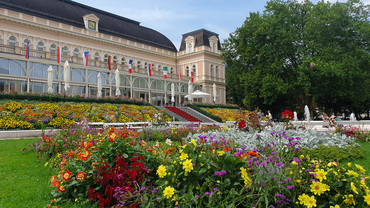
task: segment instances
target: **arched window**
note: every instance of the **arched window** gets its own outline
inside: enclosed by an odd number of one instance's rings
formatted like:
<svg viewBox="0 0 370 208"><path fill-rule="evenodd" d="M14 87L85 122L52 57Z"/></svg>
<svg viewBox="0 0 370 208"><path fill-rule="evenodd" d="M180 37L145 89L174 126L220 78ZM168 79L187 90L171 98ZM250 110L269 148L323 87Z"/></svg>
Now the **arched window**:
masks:
<svg viewBox="0 0 370 208"><path fill-rule="evenodd" d="M76 48L74 50L74 55L73 56L75 57L79 57L79 50L80 49Z"/></svg>
<svg viewBox="0 0 370 208"><path fill-rule="evenodd" d="M219 70L218 66L216 66L215 77L218 77Z"/></svg>
<svg viewBox="0 0 370 208"><path fill-rule="evenodd" d="M153 64L151 66L153 72L155 69L155 64Z"/></svg>
<svg viewBox="0 0 370 208"><path fill-rule="evenodd" d="M66 46L64 46L62 50L63 55L67 56L68 54L68 47Z"/></svg>
<svg viewBox="0 0 370 208"><path fill-rule="evenodd" d="M117 56L114 56L113 59L113 63L116 64L117 64Z"/></svg>
<svg viewBox="0 0 370 208"><path fill-rule="evenodd" d="M26 50L27 47L28 39L25 39L23 42L23 46ZM31 40L30 43L31 45Z"/></svg>
<svg viewBox="0 0 370 208"><path fill-rule="evenodd" d="M162 69L161 65L158 65L158 71L160 72Z"/></svg>
<svg viewBox="0 0 370 208"><path fill-rule="evenodd" d="M215 52L216 52L216 43L213 43L212 51Z"/></svg>
<svg viewBox="0 0 370 208"><path fill-rule="evenodd" d="M194 64L193 67L194 76L196 76L196 66Z"/></svg>
<svg viewBox="0 0 370 208"><path fill-rule="evenodd" d="M37 50L40 51L44 51L44 43L40 41L41 42L38 42L37 46Z"/></svg>
<svg viewBox="0 0 370 208"><path fill-rule="evenodd" d="M99 53L97 51L94 56L95 61L99 61L100 57L99 58Z"/></svg>
<svg viewBox="0 0 370 208"><path fill-rule="evenodd" d="M125 59L124 56L121 60L121 65L125 65Z"/></svg>
<svg viewBox="0 0 370 208"><path fill-rule="evenodd" d="M173 74L173 68L171 66L170 71L170 73Z"/></svg>
<svg viewBox="0 0 370 208"><path fill-rule="evenodd" d="M10 36L9 39L9 46L14 46L15 48L16 44L16 38L14 36Z"/></svg>
<svg viewBox="0 0 370 208"><path fill-rule="evenodd" d="M189 76L189 67L187 65L186 70L186 76Z"/></svg>
<svg viewBox="0 0 370 208"><path fill-rule="evenodd" d="M147 69L148 65L147 62L145 62L144 67L144 69Z"/></svg>
<svg viewBox="0 0 370 208"><path fill-rule="evenodd" d="M193 44L189 44L188 46L189 52L188 50L189 53L193 52L192 45Z"/></svg>
<svg viewBox="0 0 370 208"><path fill-rule="evenodd" d="M106 62L107 64L108 60L108 56L109 57L106 53L104 56L104 62Z"/></svg>
<svg viewBox="0 0 370 208"><path fill-rule="evenodd" d="M139 61L137 61L137 68L141 68L141 62Z"/></svg>
<svg viewBox="0 0 370 208"><path fill-rule="evenodd" d="M213 77L213 65L211 65L210 68L210 76Z"/></svg>
<svg viewBox="0 0 370 208"><path fill-rule="evenodd" d="M57 48L55 44L51 44L50 47L50 51L52 54L56 54L57 52L56 53Z"/></svg>

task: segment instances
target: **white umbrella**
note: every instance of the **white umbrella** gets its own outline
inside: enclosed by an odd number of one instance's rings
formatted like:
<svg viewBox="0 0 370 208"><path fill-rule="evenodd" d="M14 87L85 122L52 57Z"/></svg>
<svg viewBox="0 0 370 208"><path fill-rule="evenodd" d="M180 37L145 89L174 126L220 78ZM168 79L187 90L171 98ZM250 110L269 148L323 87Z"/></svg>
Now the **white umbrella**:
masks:
<svg viewBox="0 0 370 208"><path fill-rule="evenodd" d="M175 93L175 86L173 82L171 85L171 102L175 102L175 97L174 99Z"/></svg>
<svg viewBox="0 0 370 208"><path fill-rule="evenodd" d="M68 90L70 86L69 87L70 75L70 66L67 60L66 60L64 64L64 80L65 84L64 88L66 93L68 93Z"/></svg>
<svg viewBox="0 0 370 208"><path fill-rule="evenodd" d="M47 71L48 71L48 82L47 80L48 86L48 93L53 93L53 86L52 88L53 80L53 73L54 71L52 67L50 65Z"/></svg>
<svg viewBox="0 0 370 208"><path fill-rule="evenodd" d="M116 78L115 76L116 86L116 96L120 96L121 94L119 87L120 87L120 76L119 71L120 70L116 69L115 74Z"/></svg>
<svg viewBox="0 0 370 208"><path fill-rule="evenodd" d="M102 89L102 85L100 72L99 74L98 72L97 78L97 82L98 88L97 97L100 98L102 97L102 91L101 93Z"/></svg>
<svg viewBox="0 0 370 208"><path fill-rule="evenodd" d="M213 91L214 103L216 103L217 95L216 86L214 82L213 87Z"/></svg>
<svg viewBox="0 0 370 208"><path fill-rule="evenodd" d="M201 98L210 97L211 95L207 93L199 91L199 90L194 91L196 92L191 93L191 97L194 98Z"/></svg>

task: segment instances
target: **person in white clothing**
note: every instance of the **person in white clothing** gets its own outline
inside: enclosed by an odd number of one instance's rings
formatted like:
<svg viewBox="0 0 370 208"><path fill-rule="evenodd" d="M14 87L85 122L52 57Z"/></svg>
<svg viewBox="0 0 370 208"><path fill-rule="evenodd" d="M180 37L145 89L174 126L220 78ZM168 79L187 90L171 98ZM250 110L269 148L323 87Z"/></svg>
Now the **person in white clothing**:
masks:
<svg viewBox="0 0 370 208"><path fill-rule="evenodd" d="M270 110L268 110L268 115L266 117L270 120L268 121L273 121L273 120Z"/></svg>

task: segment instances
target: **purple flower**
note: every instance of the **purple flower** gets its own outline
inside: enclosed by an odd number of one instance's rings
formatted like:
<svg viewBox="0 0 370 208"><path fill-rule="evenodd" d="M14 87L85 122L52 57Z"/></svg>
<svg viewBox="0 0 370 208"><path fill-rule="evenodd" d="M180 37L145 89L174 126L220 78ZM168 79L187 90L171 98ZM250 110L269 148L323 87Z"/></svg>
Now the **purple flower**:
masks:
<svg viewBox="0 0 370 208"><path fill-rule="evenodd" d="M228 172L224 170L220 171L224 174L226 174Z"/></svg>
<svg viewBox="0 0 370 208"><path fill-rule="evenodd" d="M281 187L283 190L285 188L282 184Z"/></svg>
<svg viewBox="0 0 370 208"><path fill-rule="evenodd" d="M138 192L138 191L134 191L133 194L139 193Z"/></svg>
<svg viewBox="0 0 370 208"><path fill-rule="evenodd" d="M292 179L290 178L288 178L284 181L287 182L292 181Z"/></svg>
<svg viewBox="0 0 370 208"><path fill-rule="evenodd" d="M258 134L256 134L256 137L259 138L261 136Z"/></svg>
<svg viewBox="0 0 370 208"><path fill-rule="evenodd" d="M262 161L261 165L264 166L267 164L263 162Z"/></svg>
<svg viewBox="0 0 370 208"><path fill-rule="evenodd" d="M241 147L242 150L246 149L246 147Z"/></svg>
<svg viewBox="0 0 370 208"><path fill-rule="evenodd" d="M289 190L294 188L294 185L290 185L292 186L288 186L287 189Z"/></svg>
<svg viewBox="0 0 370 208"><path fill-rule="evenodd" d="M205 192L205 195L209 195L209 192Z"/></svg>
<svg viewBox="0 0 370 208"><path fill-rule="evenodd" d="M280 181L279 180L279 184L282 184L284 182Z"/></svg>
<svg viewBox="0 0 370 208"><path fill-rule="evenodd" d="M256 160L255 165L259 165L259 161L257 161Z"/></svg>
<svg viewBox="0 0 370 208"><path fill-rule="evenodd" d="M218 190L216 189L218 188L213 188L214 191Z"/></svg>
<svg viewBox="0 0 370 208"><path fill-rule="evenodd" d="M141 189L142 191L146 189L146 187L142 187Z"/></svg>
<svg viewBox="0 0 370 208"><path fill-rule="evenodd" d="M269 133L272 135L276 133L274 130L273 132Z"/></svg>
<svg viewBox="0 0 370 208"><path fill-rule="evenodd" d="M213 173L215 174L213 175L218 176L222 176L223 174L221 172L217 171Z"/></svg>
<svg viewBox="0 0 370 208"><path fill-rule="evenodd" d="M133 181L133 183L137 183L137 181Z"/></svg>
<svg viewBox="0 0 370 208"><path fill-rule="evenodd" d="M198 195L195 195L195 198L198 198Z"/></svg>
<svg viewBox="0 0 370 208"><path fill-rule="evenodd" d="M160 200L160 197L155 198L158 200Z"/></svg>

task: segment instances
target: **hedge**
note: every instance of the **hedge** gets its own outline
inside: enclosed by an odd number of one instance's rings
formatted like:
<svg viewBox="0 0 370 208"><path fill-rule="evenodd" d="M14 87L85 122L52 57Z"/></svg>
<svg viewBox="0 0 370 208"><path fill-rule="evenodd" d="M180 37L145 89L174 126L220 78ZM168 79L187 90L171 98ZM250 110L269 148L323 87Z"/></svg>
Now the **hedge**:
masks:
<svg viewBox="0 0 370 208"><path fill-rule="evenodd" d="M211 114L203 110L194 104L189 104L189 107L208 117L216 121L221 123L223 122L221 118L217 116Z"/></svg>
<svg viewBox="0 0 370 208"><path fill-rule="evenodd" d="M238 106L225 105L219 104L196 104L192 103L196 106L202 108L219 108L234 109L240 109L240 107Z"/></svg>

